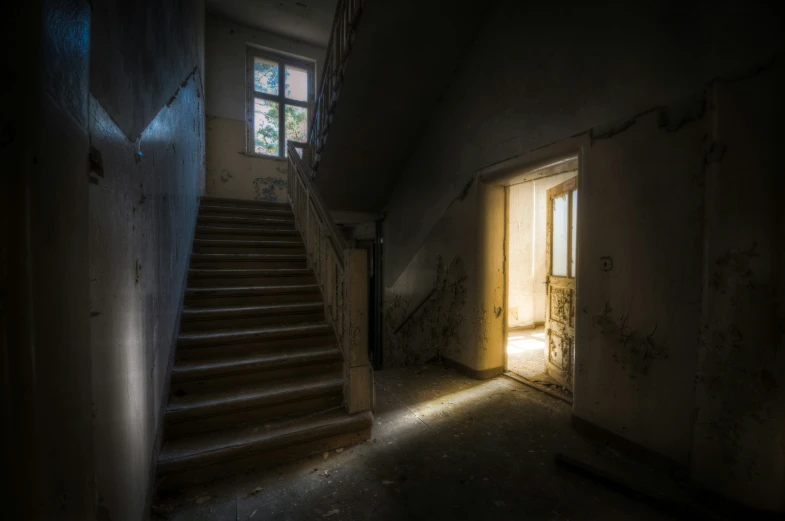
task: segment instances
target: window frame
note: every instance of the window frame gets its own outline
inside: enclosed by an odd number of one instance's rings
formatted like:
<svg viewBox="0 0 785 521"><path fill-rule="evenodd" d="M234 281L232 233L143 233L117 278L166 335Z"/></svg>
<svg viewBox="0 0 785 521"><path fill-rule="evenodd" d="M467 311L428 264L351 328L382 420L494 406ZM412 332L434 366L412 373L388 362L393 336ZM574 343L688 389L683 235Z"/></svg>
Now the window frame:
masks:
<svg viewBox="0 0 785 521"><path fill-rule="evenodd" d="M286 159L286 137L285 110L286 104L305 108L307 112L306 119L307 123L306 136L310 136L315 94L315 62L305 59L270 50L248 46L246 56L246 153L253 156L283 160ZM256 152L255 147L254 124L254 108L256 99L262 99L279 104L279 151L278 155ZM255 58L259 58L278 62L279 86L279 94L275 95L256 91L254 87L254 64ZM302 101L287 98L285 94L285 68L288 65L307 70L309 77L307 84L307 101Z"/></svg>

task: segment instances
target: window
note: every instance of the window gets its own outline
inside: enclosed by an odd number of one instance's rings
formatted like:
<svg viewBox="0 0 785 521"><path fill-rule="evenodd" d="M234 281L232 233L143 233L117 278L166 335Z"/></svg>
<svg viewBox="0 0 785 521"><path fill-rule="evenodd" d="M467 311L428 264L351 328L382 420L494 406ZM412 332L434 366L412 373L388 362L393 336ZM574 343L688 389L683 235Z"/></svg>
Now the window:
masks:
<svg viewBox="0 0 785 521"><path fill-rule="evenodd" d="M248 130L247 149L250 154L280 157L286 157L286 140L307 142L314 88L313 63L255 49L248 47L248 77L247 122Z"/></svg>

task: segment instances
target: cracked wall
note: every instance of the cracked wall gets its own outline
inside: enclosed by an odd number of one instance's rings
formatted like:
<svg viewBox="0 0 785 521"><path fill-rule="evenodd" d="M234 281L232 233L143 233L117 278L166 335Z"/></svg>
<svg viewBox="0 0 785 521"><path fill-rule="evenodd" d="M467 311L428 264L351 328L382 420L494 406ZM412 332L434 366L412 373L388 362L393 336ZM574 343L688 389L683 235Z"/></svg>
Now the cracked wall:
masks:
<svg viewBox="0 0 785 521"><path fill-rule="evenodd" d="M90 343L92 351L93 420L97 519L118 521L142 519L149 508L152 479L168 385L167 376L174 351L199 199L204 187L204 124L202 54L204 3L171 1L136 6L137 12L121 2L100 2L100 10L108 14L94 24L91 62L104 67L91 78L90 115L90 170L84 181L89 184L88 222L89 232ZM150 17L146 25L134 25L131 32L115 16L128 10ZM157 55L139 54L139 46L158 49ZM107 36L107 26L117 28ZM122 101L104 105L106 99ZM103 77L114 78L105 84Z"/></svg>
<svg viewBox="0 0 785 521"><path fill-rule="evenodd" d="M208 13L206 24L206 109L207 113L206 130L206 178L205 195L224 198L243 199L270 202L287 202L286 180L288 164L285 159L257 157L245 153L247 136L245 116L246 94L246 45L251 44L312 59L317 63L316 72L319 78L325 49L250 28L228 20L218 15Z"/></svg>
<svg viewBox="0 0 785 521"><path fill-rule="evenodd" d="M782 167L771 159L781 142L782 100L770 71L782 69L782 12L765 2L661 4L640 15L603 4L566 9L552 4L498 3L402 173L388 204L384 227L386 300L410 310L430 290L438 254L449 260L457 251L468 270L465 339L457 360L475 370L490 368L500 357L504 335L504 258L493 257L504 235L503 220L485 221L505 203L498 193L501 173L572 155L580 157L575 388L575 415L666 458L706 487L755 508L781 512L785 465L781 385L782 332L781 279L771 268L755 269L756 263L782 264L782 214L772 211L771 194L782 194ZM760 256L748 259L756 284L733 283L737 303L707 282L719 276L738 281L741 260L725 253L748 251L752 244L743 237L755 238ZM749 195L734 204L734 193L748 176L764 201L757 205ZM406 342L415 360L424 335L415 331ZM716 96L715 89L731 84L741 86L736 98ZM764 207L767 222L755 220ZM758 137L753 147L745 133Z"/></svg>

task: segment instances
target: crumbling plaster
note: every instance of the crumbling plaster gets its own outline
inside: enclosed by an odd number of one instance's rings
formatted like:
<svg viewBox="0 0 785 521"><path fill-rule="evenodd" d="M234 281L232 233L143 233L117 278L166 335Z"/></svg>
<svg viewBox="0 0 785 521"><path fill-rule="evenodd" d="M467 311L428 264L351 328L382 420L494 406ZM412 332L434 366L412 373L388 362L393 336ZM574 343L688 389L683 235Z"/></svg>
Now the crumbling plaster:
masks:
<svg viewBox="0 0 785 521"><path fill-rule="evenodd" d="M548 22L556 14L551 5L502 3L491 17L412 157L387 205L385 225L385 298L415 306L426 280L435 278L435 263L422 261L466 250L467 300L462 318L476 326L456 361L482 372L502 361L506 311L496 316L504 283L504 259L495 259L505 220L496 217L504 203L497 187L499 173L573 155L579 156L578 296L574 415L661 455L692 474L700 484L754 508L782 512L785 460L781 401L760 398L783 371L776 363L769 372L759 370L782 358L781 308L770 295L781 295L781 282L767 274L771 291L739 319L745 328L725 323L742 307L706 302L708 280L724 272L738 298L752 299L743 277L746 256L722 257L727 252L745 253L752 246L739 238L752 234L754 219L715 221L705 210L718 193L707 180L706 161L719 161L743 139L744 128L761 124L762 150L740 146L739 162L730 171L742 181L746 176L743 162L762 152L759 188L768 181L771 193L782 193L782 180L771 160L778 132L770 122L782 116L782 106L770 82L766 99L756 100L732 141L711 139L724 104L710 95L725 73L742 83L782 67L781 14L761 3L724 5L708 14L701 3L685 10L673 5L658 6L656 16L632 20L637 15L601 5L559 12L561 31ZM706 336L707 312L726 327L745 329L757 324L754 344L739 355L742 367L760 384L758 390L741 388L728 377L728 355L718 356L705 339L725 338L727 347L742 343L727 331ZM781 258L782 215L766 214L772 223L758 243L764 258ZM745 95L723 100L732 114L743 114L755 96L751 86ZM726 227L739 237L712 251L711 235ZM737 460L755 472L739 472L723 454L735 446ZM729 213L757 215L752 198ZM410 360L418 359L421 337L409 338ZM748 406L766 411L764 422L746 413ZM508 25L518 27L525 17L532 31L504 30ZM612 257L613 269L602 272L600 258ZM732 427L730 436L717 437L718 425ZM769 449L768 453L742 447L742 441ZM515 86L508 95L492 92L498 86ZM760 115L757 103L772 112L767 120ZM582 18L581 24L571 24L563 16ZM731 198L733 184L721 185ZM529 38L550 44L526 44ZM613 32L600 29L613 22ZM736 408L724 403L733 396ZM587 59L599 52L600 61ZM462 211L465 220L453 220Z"/></svg>
<svg viewBox="0 0 785 521"><path fill-rule="evenodd" d="M206 131L206 196L274 202L286 202L288 198L285 183L288 163L282 159L253 156L247 153L246 96L247 91L246 62L246 49L249 44L310 59L316 63L317 79L321 71L325 52L323 48L254 29L229 20L219 15L208 13L206 24L206 108L207 112Z"/></svg>
<svg viewBox="0 0 785 521"><path fill-rule="evenodd" d="M172 1L143 3L99 2L92 29L89 168L85 168L85 182L89 187L88 226L89 234L90 345L92 353L93 420L97 519L138 521L146 515L151 497L155 459L162 426L161 415L167 399L167 380L174 348L199 199L204 188L204 108L202 64L204 3ZM143 15L147 23L131 25L117 18L126 13L132 21Z"/></svg>

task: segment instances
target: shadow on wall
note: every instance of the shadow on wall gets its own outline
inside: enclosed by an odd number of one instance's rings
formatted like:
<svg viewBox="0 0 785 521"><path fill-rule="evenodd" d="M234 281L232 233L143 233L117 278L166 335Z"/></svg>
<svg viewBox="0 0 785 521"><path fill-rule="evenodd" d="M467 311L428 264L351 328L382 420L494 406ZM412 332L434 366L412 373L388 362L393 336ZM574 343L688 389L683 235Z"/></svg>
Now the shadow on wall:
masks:
<svg viewBox="0 0 785 521"><path fill-rule="evenodd" d="M460 352L462 347L459 331L461 323L465 320L465 312L468 278L465 267L460 257L456 257L446 266L440 254L436 261L434 286L431 291L420 301L413 305L409 298L396 294L384 311L385 337L385 368L390 367L421 364L432 359L452 358Z"/></svg>

